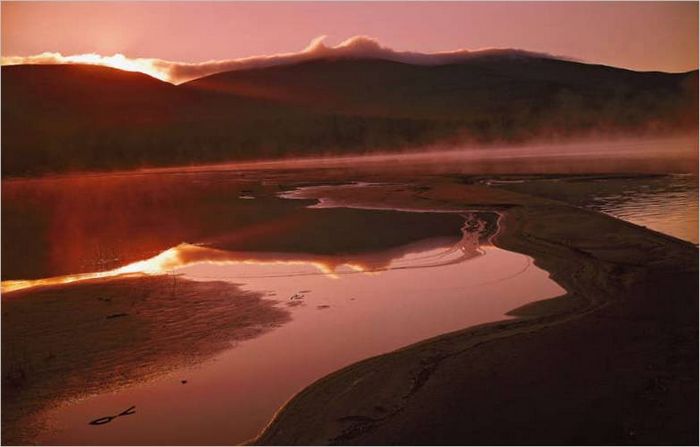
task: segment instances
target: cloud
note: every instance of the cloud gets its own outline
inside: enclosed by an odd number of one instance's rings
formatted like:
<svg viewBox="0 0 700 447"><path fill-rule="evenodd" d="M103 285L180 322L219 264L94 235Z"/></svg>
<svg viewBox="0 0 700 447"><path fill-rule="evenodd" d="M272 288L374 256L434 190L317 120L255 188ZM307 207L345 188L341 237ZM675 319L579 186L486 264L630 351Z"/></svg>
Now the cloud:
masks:
<svg viewBox="0 0 700 447"><path fill-rule="evenodd" d="M78 55L64 56L60 53L47 52L37 55L25 57L16 56L2 57L2 65L33 64L86 64L106 66L129 71L140 72L174 84L178 84L220 72L269 67L296 63L323 58L373 58L419 65L437 65L460 62L477 57L496 55L507 57L532 57L565 59L547 54L514 49L492 49L472 50L462 49L451 51L428 53L405 51L397 51L381 45L376 39L365 36L355 36L335 46L327 46L325 42L326 36L319 36L311 41L307 47L298 52L285 53L226 60L215 60L198 63L188 63L149 58L129 58L121 54L110 56L102 56L94 53Z"/></svg>
<svg viewBox="0 0 700 447"><path fill-rule="evenodd" d="M133 58L129 58L121 54L116 54L112 56L103 56L94 53L77 55L64 56L60 53L49 52L45 52L40 54L26 57L16 56L2 57L1 65L40 64L80 64L95 65L111 67L127 71L140 72L165 81L175 83L170 77L167 69L164 69L167 64L178 64L172 62L164 61L157 59Z"/></svg>

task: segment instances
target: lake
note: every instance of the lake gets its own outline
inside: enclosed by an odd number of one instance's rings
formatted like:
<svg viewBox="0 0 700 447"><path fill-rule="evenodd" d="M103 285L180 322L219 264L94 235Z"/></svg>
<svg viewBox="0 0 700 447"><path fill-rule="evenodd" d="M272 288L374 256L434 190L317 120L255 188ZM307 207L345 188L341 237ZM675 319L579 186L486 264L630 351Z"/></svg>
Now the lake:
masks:
<svg viewBox="0 0 700 447"><path fill-rule="evenodd" d="M610 215L697 244L697 177L693 175L660 175L648 172L650 163L633 157L592 176L586 172L596 165L589 152L580 153L588 164L550 154L534 160L525 148L505 152L500 162L455 153L410 156L392 169L379 169L391 156L369 157L361 171L351 167L353 160L297 163L215 167L3 181L2 219L3 361L3 431L28 442L53 444L225 444L246 442L257 434L288 399L318 379L352 363L469 326L511 318L507 313L530 302L559 296L565 291L527 256L495 247L493 240L500 230L501 209L485 207L445 211L427 202L416 208L353 205L323 198L327 191L390 184L393 190L419 194L422 187L445 178L554 199ZM647 173L630 175L612 172L614 166ZM531 172L531 166L550 166L552 173ZM117 415L102 425L89 422ZM132 406L135 414L116 416Z"/></svg>
<svg viewBox="0 0 700 447"><path fill-rule="evenodd" d="M527 256L497 248L490 242L499 229L499 211L418 212L333 206L315 207L316 200L292 199L284 178L273 172L212 172L184 174L89 176L6 182L3 192L3 351L5 370L5 425L12 424L17 405L30 405L32 412L14 423L31 427L26 437L43 444L214 444L243 442L255 436L286 400L317 379L351 363L451 331L508 317L507 312L533 301L558 296L565 291ZM117 414L133 406L136 412L97 426L89 422Z"/></svg>
<svg viewBox="0 0 700 447"><path fill-rule="evenodd" d="M573 205L601 212L626 221L693 243L698 245L698 177L692 174L670 174L666 175L608 175L527 177L490 181L491 184L508 189L560 200Z"/></svg>

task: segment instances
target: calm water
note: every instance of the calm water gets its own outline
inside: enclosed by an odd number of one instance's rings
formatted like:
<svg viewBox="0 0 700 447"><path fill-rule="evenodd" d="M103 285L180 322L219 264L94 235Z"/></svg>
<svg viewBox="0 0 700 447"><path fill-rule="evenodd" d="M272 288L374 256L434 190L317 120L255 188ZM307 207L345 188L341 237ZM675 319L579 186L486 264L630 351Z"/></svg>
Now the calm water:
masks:
<svg viewBox="0 0 700 447"><path fill-rule="evenodd" d="M23 441L47 444L227 444L244 442L257 434L285 401L312 382L348 364L437 335L481 323L507 318L506 312L530 302L560 295L564 291L526 256L494 247L490 240L498 230L497 212L420 213L386 209L347 209L331 201L295 200L283 182L296 176L275 165L264 171L219 167L204 171L144 173L7 181L2 184L3 392L3 430L11 423L19 405L30 403L38 408L34 418L18 424L30 428ZM546 197L602 212L697 244L698 189L697 176L675 175L622 176L615 173L672 171L697 162L697 140L633 144L587 144L553 148L423 154L399 160L395 155L369 158L364 169L387 176L386 163L416 175L453 173L503 188ZM134 405L137 413L96 427L88 421L118 413ZM4 378L19 367L32 379L18 387ZM334 169L347 170L356 160L341 160ZM318 161L303 162L301 168L316 167ZM585 172L608 172L593 177Z"/></svg>
<svg viewBox="0 0 700 447"><path fill-rule="evenodd" d="M625 176L580 176L541 178L528 177L489 181L496 186L555 199L578 206L605 213L623 220L681 239L698 244L698 177L690 174L673 174L671 175Z"/></svg>
<svg viewBox="0 0 700 447"><path fill-rule="evenodd" d="M461 218L385 211L371 213L354 210L310 210L305 207L314 201L284 200L277 195L281 190L274 179L274 173L203 172L186 174L78 176L56 179L21 181L4 181L2 187L2 280L23 280L108 270L153 257L182 243L198 244L221 249L278 252L306 252L318 254L351 253L402 245L422 238L460 234ZM360 227L369 231L356 231ZM343 232L344 237L334 237Z"/></svg>
<svg viewBox="0 0 700 447"><path fill-rule="evenodd" d="M9 353L29 353L32 346L56 346L56 340L95 340L98 360L76 361L69 374L55 368L60 380L33 383L43 390L55 391L56 383L71 390L58 399L43 401L31 442L54 444L227 444L244 442L257 434L285 401L312 382L353 362L457 329L505 318L508 311L530 302L560 295L564 291L526 256L494 247L490 240L498 230L497 212L420 213L385 209L349 209L330 201L292 200L305 194L286 193L285 178L275 171L223 171L95 176L3 182L2 218L3 368L15 360ZM491 185L555 199L598 211L697 243L698 185L695 176L541 175L524 174L486 179ZM239 291L216 299L217 306L226 310L226 300L247 299L245 306L231 307L246 336L219 336L220 346L189 362L165 362L169 357L188 358L188 349L203 348L195 342L218 334L202 319L188 315L190 300L204 313L216 288ZM118 302L90 317L121 281L131 281L134 276L173 278L172 290L158 290L155 297L137 292L126 310ZM38 350L42 357L35 365L51 378L53 356L81 355L80 351L46 352ZM15 333L17 316L71 323L23 328L20 337ZM136 405L136 414L96 427L87 422L116 413ZM119 365L133 363L130 352L142 356L146 375ZM123 324L129 336L109 338L115 324ZM454 172L469 176L472 164L453 163ZM155 301L151 307L139 307L138 297ZM81 390L81 384L99 377L102 382ZM519 161L498 169L508 172L523 165ZM206 295L190 284L205 284ZM324 187L306 189L322 194ZM5 396L3 422L7 420ZM114 384L103 382L114 375Z"/></svg>
<svg viewBox="0 0 700 447"><path fill-rule="evenodd" d="M583 206L603 212L635 224L647 227L656 231L698 244L698 178L693 176L674 175L655 179L630 181L621 186L617 192L602 192L591 196L590 201Z"/></svg>
<svg viewBox="0 0 700 447"><path fill-rule="evenodd" d="M560 295L564 291L549 279L547 273L535 267L528 257L498 249L468 234L454 245L442 240L426 240L404 248L405 253L386 263L387 253L367 253L329 269L322 261L307 257L299 259L269 257L256 260L230 253L216 263L198 262L175 270L188 279L236 281L246 290L263 291L291 313L291 321L262 336L238 343L235 347L198 366L174 371L159 379L61 406L45 415L51 428L38 438L39 443L62 444L217 444L240 443L255 436L284 402L307 385L329 373L356 361L443 333L481 323L505 318L506 312L534 300ZM137 405L138 414L98 428L88 425L86 421Z"/></svg>
<svg viewBox="0 0 700 447"><path fill-rule="evenodd" d="M498 230L498 214L490 212L420 213L378 209L314 208L316 201L284 199L274 178L259 174L218 172L140 176L104 176L7 183L3 190L3 367L17 360L11 353L34 358L28 364L33 386L48 394L64 389L61 398L46 400L31 426L41 427L30 440L42 444L227 444L243 442L257 435L283 403L310 383L348 364L447 332L507 317L506 312L530 302L560 295L565 292L526 256L494 247L490 240ZM185 365L170 360L188 358L188 349L204 349L200 342L213 336L206 318L191 314L193 302L198 313L212 312L211 325L242 324L251 334L223 340L231 331L222 326L219 351ZM232 323L207 306L218 285L265 298L261 303L245 295L230 295L230 300L247 299L247 306L230 308L242 314ZM174 278L155 289L120 287L118 283L132 284L135 276ZM136 405L136 413L96 427L88 422L120 412ZM278 310L271 322L258 315L270 314L269 305ZM121 289L131 296L126 300L115 294ZM198 296L194 283L207 285ZM227 297L214 300L220 309Z"/></svg>

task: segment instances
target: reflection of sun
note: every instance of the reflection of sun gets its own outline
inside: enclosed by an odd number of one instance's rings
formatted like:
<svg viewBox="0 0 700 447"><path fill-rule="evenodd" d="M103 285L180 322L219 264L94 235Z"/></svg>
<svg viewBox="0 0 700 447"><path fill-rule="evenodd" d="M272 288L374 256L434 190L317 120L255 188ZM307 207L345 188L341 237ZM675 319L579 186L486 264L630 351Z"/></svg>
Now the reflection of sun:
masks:
<svg viewBox="0 0 700 447"><path fill-rule="evenodd" d="M162 252L153 258L135 262L113 270L30 280L12 280L2 281L0 288L3 293L34 287L65 284L81 281L127 275L160 275L169 273L176 269L191 265L204 263L218 265L242 264L265 265L302 265L311 266L327 277L337 279L335 271L337 267L318 260L286 259L270 260L249 258L244 255L196 246L184 243ZM358 264L345 264L356 272L364 272L365 268Z"/></svg>

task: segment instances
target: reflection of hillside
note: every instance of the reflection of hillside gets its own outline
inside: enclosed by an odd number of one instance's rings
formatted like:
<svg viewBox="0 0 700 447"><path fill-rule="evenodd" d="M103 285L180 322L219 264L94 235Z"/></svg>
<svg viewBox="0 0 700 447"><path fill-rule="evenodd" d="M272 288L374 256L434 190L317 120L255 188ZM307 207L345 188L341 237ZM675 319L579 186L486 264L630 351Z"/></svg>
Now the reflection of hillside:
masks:
<svg viewBox="0 0 700 447"><path fill-rule="evenodd" d="M331 276L357 272L374 273L386 270L434 267L457 263L482 255L480 245L492 235L493 226L489 225L488 213L471 213L466 215L461 238L456 237L430 238L397 247L363 253L330 255L303 253L249 252L229 251L188 244L181 244L165 251L152 258L136 262L110 270L29 280L10 280L2 282L2 291L6 293L19 290L43 286L53 286L103 278L108 278L129 275L161 275L175 272L179 269L198 264L229 265L270 265L297 266L301 269L291 275L323 274ZM426 254L412 257L407 260L403 260L408 254ZM290 274L275 272L274 268L270 274L277 276ZM233 279L245 279L246 273Z"/></svg>
<svg viewBox="0 0 700 447"><path fill-rule="evenodd" d="M330 210L311 210L303 208L309 202L278 199L276 185L265 186L256 181L244 181L235 173L182 174L76 177L29 181L3 182L2 201L2 235L3 279L29 279L110 270L148 258L184 242L195 244L204 243L211 247L231 251L256 251L331 254L377 251L427 238L459 235L462 218L452 215L405 213L340 209ZM256 200L239 200L242 190L249 190Z"/></svg>
<svg viewBox="0 0 700 447"><path fill-rule="evenodd" d="M314 266L319 274L336 275L358 272L377 272L394 269L423 268L460 262L481 255L481 245L489 239L495 229L492 218L483 217L491 213L472 213L464 216L466 220L462 228L462 238L453 237L431 238L397 247L376 251L355 254L325 255L300 253L231 252L187 245L177 247L176 261L169 268L177 268L196 263L230 264L274 264L305 265ZM412 256L406 262L402 259L409 255L426 253L422 256Z"/></svg>

